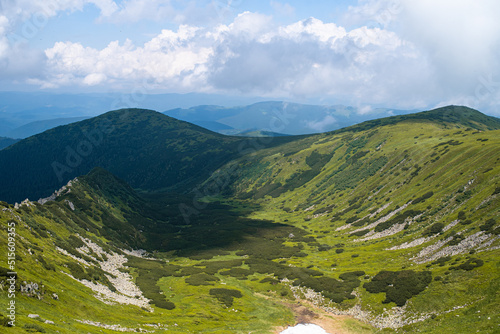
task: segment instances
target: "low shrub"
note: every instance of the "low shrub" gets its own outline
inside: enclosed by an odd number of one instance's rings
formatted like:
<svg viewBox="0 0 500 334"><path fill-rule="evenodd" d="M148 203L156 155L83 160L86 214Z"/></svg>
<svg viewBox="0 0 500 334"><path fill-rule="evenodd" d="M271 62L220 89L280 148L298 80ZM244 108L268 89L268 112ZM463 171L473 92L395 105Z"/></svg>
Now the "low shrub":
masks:
<svg viewBox="0 0 500 334"><path fill-rule="evenodd" d="M254 273L250 270L242 268L230 268L232 269L225 270L220 272L221 275L230 276L239 278L243 278L249 275L253 274Z"/></svg>
<svg viewBox="0 0 500 334"><path fill-rule="evenodd" d="M447 256L445 257L440 257L440 258L433 262L431 263L434 264L439 264L439 266L444 266L446 262L450 261L452 259L451 256Z"/></svg>
<svg viewBox="0 0 500 334"><path fill-rule="evenodd" d="M364 229L366 230L362 230L355 232L354 232L349 235L350 237L355 236L363 236L370 232L370 230L368 229Z"/></svg>
<svg viewBox="0 0 500 334"><path fill-rule="evenodd" d="M464 263L460 265L456 266L450 266L449 269L452 270L463 270L470 271L476 268L483 266L484 262L483 260L475 258L471 258Z"/></svg>
<svg viewBox="0 0 500 334"><path fill-rule="evenodd" d="M407 218L414 217L422 213L422 211L416 210L408 210L406 211L398 214L394 217L386 221L379 224L374 228L375 232L380 232L385 230L391 227L396 224L400 224L404 223Z"/></svg>
<svg viewBox="0 0 500 334"><path fill-rule="evenodd" d="M494 233L495 229L494 228L496 223L495 219L488 219L485 223L479 226L480 230L489 233ZM496 234L498 234L497 232ZM498 232L498 229L497 230Z"/></svg>
<svg viewBox="0 0 500 334"><path fill-rule="evenodd" d="M275 285L279 283L279 281L275 279L270 277L267 277L263 279L258 283L269 283L273 285Z"/></svg>
<svg viewBox="0 0 500 334"><path fill-rule="evenodd" d="M402 271L382 271L373 277L371 281L364 284L364 288L371 293L375 293L386 292L386 298L383 303L395 302L397 306L403 306L407 300L423 291L432 279L432 274L428 271L417 272L410 270L404 270Z"/></svg>
<svg viewBox="0 0 500 334"><path fill-rule="evenodd" d="M428 192L414 200L413 200L412 204L417 204L421 202L423 202L427 199L433 196L435 194L431 191Z"/></svg>
<svg viewBox="0 0 500 334"><path fill-rule="evenodd" d="M242 294L241 291L234 289L216 288L212 288L209 292L210 295L215 297L220 302L226 306L227 307L231 307L233 303L234 298L242 298Z"/></svg>
<svg viewBox="0 0 500 334"><path fill-rule="evenodd" d="M440 233L443 229L444 228L444 224L442 223L435 223L427 228L422 234L425 237Z"/></svg>
<svg viewBox="0 0 500 334"><path fill-rule="evenodd" d="M194 286L209 285L214 285L213 281L214 282L220 281L219 280L219 278L215 277L215 276L204 273L200 273L192 275L186 278L185 277L185 282L190 285Z"/></svg>

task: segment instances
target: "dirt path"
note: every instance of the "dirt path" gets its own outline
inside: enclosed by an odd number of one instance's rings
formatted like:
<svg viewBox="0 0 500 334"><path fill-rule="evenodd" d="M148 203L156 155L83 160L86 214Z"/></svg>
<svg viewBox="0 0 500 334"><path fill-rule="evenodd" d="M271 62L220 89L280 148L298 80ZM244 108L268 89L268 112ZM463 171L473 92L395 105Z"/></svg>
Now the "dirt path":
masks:
<svg viewBox="0 0 500 334"><path fill-rule="evenodd" d="M282 302L282 304L290 308L295 316L295 325L300 324L314 324L321 327L330 334L355 334L352 332L344 329L343 322L351 317L346 316L330 315L318 308L312 305L311 303L302 301L303 302L291 303L286 303ZM276 327L274 333L278 334L288 327Z"/></svg>

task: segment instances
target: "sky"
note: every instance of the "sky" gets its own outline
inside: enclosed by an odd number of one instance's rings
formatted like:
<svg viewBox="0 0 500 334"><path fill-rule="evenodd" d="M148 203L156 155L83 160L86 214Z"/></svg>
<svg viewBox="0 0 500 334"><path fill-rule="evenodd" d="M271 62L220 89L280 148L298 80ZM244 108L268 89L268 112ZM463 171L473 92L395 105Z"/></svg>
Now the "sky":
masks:
<svg viewBox="0 0 500 334"><path fill-rule="evenodd" d="M357 1L211 0L0 0L0 91L23 90L57 92L187 93L191 92L248 96L322 104L342 104L361 107L368 111L371 106L407 109L423 109L451 104L466 105L500 117L500 0L361 0Z"/></svg>

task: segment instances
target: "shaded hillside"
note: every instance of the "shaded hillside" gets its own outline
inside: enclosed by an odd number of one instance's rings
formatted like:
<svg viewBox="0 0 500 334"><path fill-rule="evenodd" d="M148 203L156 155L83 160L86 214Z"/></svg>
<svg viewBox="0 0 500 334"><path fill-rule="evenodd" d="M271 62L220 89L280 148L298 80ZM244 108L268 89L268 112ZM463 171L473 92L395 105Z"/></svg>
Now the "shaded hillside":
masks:
<svg viewBox="0 0 500 334"><path fill-rule="evenodd" d="M242 139L223 136L194 125L174 119L153 111L136 109L125 109L110 112L91 119L55 128L38 135L26 139L0 152L0 199L11 202L22 200L27 197L34 199L47 196L74 177L88 173L93 167L102 167L112 172L129 183L133 187L151 191L174 187L180 188L188 186L208 176L210 172L225 162L237 156Z"/></svg>
<svg viewBox="0 0 500 334"><path fill-rule="evenodd" d="M84 333L109 330L108 325L134 332L144 332L151 329L151 324L165 330L181 333L213 332L228 325L237 332L268 331L284 322L292 324L293 316L287 307L266 296L252 294L269 291L280 292L282 298L291 297L289 289L267 282L250 284L244 276L253 271L262 280L270 269L274 271L272 259L277 257L288 258L301 255L299 248L286 245L287 238L292 233L298 241L303 239L304 231L293 226L241 217L235 209L216 203L207 204L203 212L187 226L178 210L178 204L191 199L183 196L157 196L145 200L123 181L101 168L96 168L87 175L74 179L43 204L26 201L15 207L0 201L0 242L7 245L7 226L15 226L17 239L15 268L18 280L14 288L17 306L16 327L9 327L5 311L0 311L0 332L5 333L43 332ZM320 274L307 268L288 269L281 265L280 271L302 277ZM2 264L0 268L0 278L4 279L9 269ZM165 285L175 284L175 294L168 293ZM7 293L1 292L0 301L8 303ZM252 266L252 270L243 268L243 258ZM141 247L148 249L151 254L133 250ZM239 252L249 255L229 256Z"/></svg>

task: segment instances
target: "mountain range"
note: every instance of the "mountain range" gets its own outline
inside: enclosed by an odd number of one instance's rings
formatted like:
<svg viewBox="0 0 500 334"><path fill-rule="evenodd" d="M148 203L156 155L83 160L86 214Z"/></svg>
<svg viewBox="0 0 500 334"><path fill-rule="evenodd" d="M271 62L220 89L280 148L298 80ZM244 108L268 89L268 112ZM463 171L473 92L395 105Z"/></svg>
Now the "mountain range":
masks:
<svg viewBox="0 0 500 334"><path fill-rule="evenodd" d="M166 111L163 114L182 120L201 125L205 124L208 129L226 134L237 134L242 132L258 130L292 135L309 134L329 131L345 127L365 121L391 115L406 114L411 111L389 109L385 108L371 109L363 111L356 108L339 105L331 106L308 105L279 101L266 101L245 106L229 107L224 107L212 105L204 105L183 109L179 108Z"/></svg>
<svg viewBox="0 0 500 334"><path fill-rule="evenodd" d="M186 333L272 333L299 322L311 322L344 333L438 332L443 333L496 333L500 322L499 268L500 242L500 120L463 106L449 106L432 110L377 119L313 135L244 137L223 135L151 110L123 109L49 130L18 142L0 151L0 201L1 244L8 244L8 227L16 226L14 268L1 265L0 276L8 277L8 271L17 271L15 329L7 311L0 310L0 324L6 333L37 332L86 333L90 332L143 331ZM202 119L193 111L198 121L220 122L225 111L215 108L210 119ZM240 129L245 123L237 117L223 124ZM276 124L267 128L274 133L286 133ZM287 107L277 104L274 109L282 115ZM7 306L10 297L2 292L0 299Z"/></svg>

